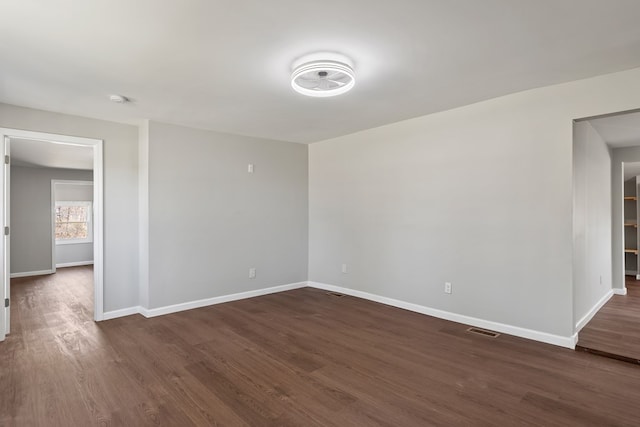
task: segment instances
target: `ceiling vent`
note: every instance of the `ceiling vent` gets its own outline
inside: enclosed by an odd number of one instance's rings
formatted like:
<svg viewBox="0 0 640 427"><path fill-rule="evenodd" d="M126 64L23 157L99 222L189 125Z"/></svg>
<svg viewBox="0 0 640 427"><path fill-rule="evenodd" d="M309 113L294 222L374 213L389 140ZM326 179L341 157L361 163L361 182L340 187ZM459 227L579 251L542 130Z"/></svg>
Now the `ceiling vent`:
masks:
<svg viewBox="0 0 640 427"><path fill-rule="evenodd" d="M348 58L338 54L325 53L319 54L307 55L294 63L291 78L291 85L294 90L304 95L314 97L330 97L346 93L354 87L355 83L355 76L351 62Z"/></svg>

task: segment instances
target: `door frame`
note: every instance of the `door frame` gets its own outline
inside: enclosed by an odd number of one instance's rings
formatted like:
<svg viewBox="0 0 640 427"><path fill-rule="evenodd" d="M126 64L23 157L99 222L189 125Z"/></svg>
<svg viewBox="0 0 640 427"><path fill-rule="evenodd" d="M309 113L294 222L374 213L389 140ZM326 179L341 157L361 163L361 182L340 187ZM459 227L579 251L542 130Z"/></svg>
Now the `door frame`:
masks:
<svg viewBox="0 0 640 427"><path fill-rule="evenodd" d="M103 221L104 217L103 188L103 140L98 139L6 128L0 128L0 141L3 153L8 154L10 149L10 142L11 138L36 140L44 142L69 145L89 146L93 148L93 211L93 217L94 237L93 241L94 255L94 321L103 320L104 306L104 285L103 281L104 271L104 236ZM0 211L2 215L1 222L3 227L10 227L9 209L10 203L9 180L10 164L3 163L3 172L0 176L0 189L3 206ZM2 270L0 276L2 283L3 300L10 297L10 259L9 236L4 236L0 251ZM0 322L0 341L4 340L6 335L10 332L10 306L5 308L2 317L4 321Z"/></svg>

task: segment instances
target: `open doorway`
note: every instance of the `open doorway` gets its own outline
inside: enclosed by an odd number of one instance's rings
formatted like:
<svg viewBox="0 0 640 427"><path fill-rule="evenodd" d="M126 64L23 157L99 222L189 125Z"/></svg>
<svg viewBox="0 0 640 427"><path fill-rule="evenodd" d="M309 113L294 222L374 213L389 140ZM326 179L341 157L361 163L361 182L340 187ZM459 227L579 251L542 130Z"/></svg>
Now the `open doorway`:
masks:
<svg viewBox="0 0 640 427"><path fill-rule="evenodd" d="M92 277L92 303L90 319L103 320L103 273L102 140L9 129L0 129L1 142L5 158L1 186L3 206L2 210L4 233L0 256L2 263L1 279L5 302L4 312L0 321L0 341L11 331L10 313L11 277L20 281L39 276L44 278L55 273L58 268L76 268L75 280L81 277Z"/></svg>
<svg viewBox="0 0 640 427"><path fill-rule="evenodd" d="M607 195L609 202L609 212L602 210L598 213L597 208L606 198L600 197L596 200L587 199L582 207L576 205L576 186L574 182L574 236L579 226L576 222L576 216L582 215L591 221L585 222L586 253L598 256L584 257L587 265L586 274L574 276L574 296L586 295L600 298L576 326L579 333L577 348L614 358L636 362L640 361L640 150L640 111L632 111L587 119L582 124L591 135L591 140L580 147L574 138L574 150L585 150L583 167L598 164L609 169L608 176L604 178L586 170L582 175L586 183L583 193L589 196L594 195L594 188L610 189ZM590 268L603 262L610 262L611 289L589 287L588 283L597 280ZM610 249L607 254L600 250L605 242ZM577 240L574 239L574 271L576 271L575 258ZM600 235L600 240L589 241L589 236ZM603 187L601 181L606 179L609 183ZM609 229L609 239L602 231ZM576 174L575 153L574 155L574 178ZM602 153L598 158L597 149Z"/></svg>
<svg viewBox="0 0 640 427"><path fill-rule="evenodd" d="M638 203L640 196L640 162L623 162L622 166L623 182L623 238L624 258L625 290L628 289L627 283L633 285L635 282L640 280L640 264L639 260L640 240L640 228L638 227L640 215L640 203Z"/></svg>

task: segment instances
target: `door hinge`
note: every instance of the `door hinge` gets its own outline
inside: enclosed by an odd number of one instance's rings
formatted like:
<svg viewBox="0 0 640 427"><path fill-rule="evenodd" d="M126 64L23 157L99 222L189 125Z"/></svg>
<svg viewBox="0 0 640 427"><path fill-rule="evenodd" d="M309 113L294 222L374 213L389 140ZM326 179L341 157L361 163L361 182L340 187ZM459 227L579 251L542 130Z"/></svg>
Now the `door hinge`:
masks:
<svg viewBox="0 0 640 427"><path fill-rule="evenodd" d="M6 308L10 306L10 302L9 298L6 298L4 302L5 309Z"/></svg>
<svg viewBox="0 0 640 427"><path fill-rule="evenodd" d="M10 232L10 228L7 226L5 226L4 229L4 235L7 236L8 236Z"/></svg>
<svg viewBox="0 0 640 427"><path fill-rule="evenodd" d="M5 155L4 160L5 164L9 164L10 162L10 157L9 155Z"/></svg>

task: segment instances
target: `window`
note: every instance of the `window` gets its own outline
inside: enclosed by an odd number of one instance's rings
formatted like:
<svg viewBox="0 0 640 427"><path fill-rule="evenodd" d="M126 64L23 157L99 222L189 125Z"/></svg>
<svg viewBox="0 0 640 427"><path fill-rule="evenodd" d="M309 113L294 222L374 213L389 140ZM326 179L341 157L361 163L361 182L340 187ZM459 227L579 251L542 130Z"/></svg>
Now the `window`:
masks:
<svg viewBox="0 0 640 427"><path fill-rule="evenodd" d="M91 219L92 207L92 203L88 201L65 201L61 202L56 202L55 209L55 232L56 244L88 243L92 241L92 223Z"/></svg>

